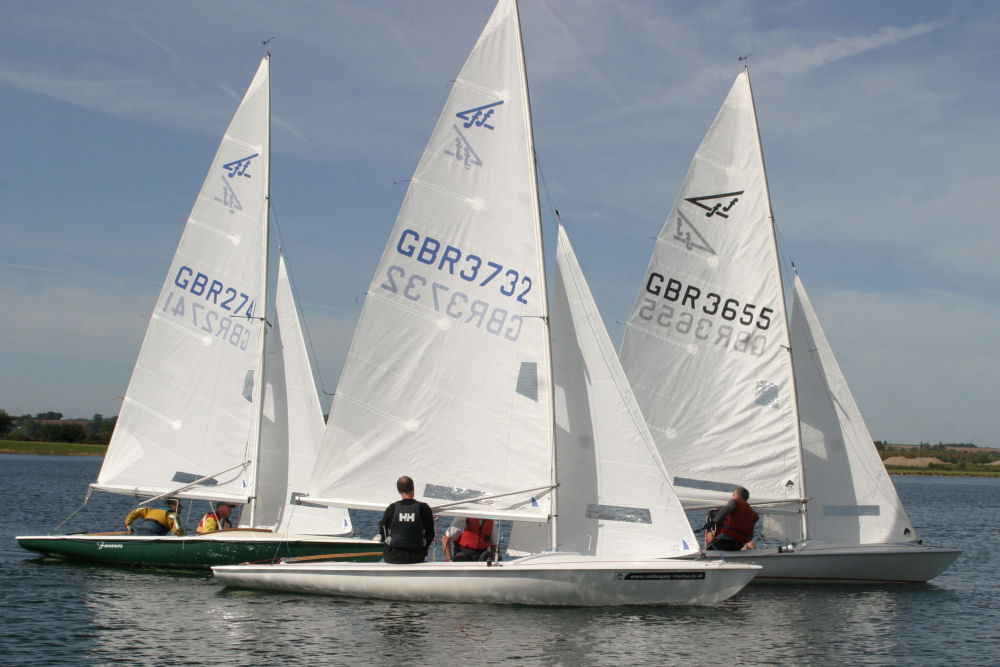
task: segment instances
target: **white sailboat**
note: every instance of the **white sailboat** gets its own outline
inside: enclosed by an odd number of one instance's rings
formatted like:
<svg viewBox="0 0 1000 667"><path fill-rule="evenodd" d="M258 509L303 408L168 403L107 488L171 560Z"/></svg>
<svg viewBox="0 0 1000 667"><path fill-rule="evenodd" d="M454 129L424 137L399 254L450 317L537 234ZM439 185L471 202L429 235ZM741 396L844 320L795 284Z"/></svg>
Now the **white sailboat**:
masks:
<svg viewBox="0 0 1000 667"><path fill-rule="evenodd" d="M239 529L200 535L151 537L109 533L17 537L23 547L46 554L121 564L194 567L272 558L276 555L338 554L371 559L380 557L379 544L354 538L347 509L298 506L290 502L292 491L305 489L322 435L323 418L283 255L269 279L270 241L268 207L270 142L269 58L264 58L226 133L190 215L155 307L101 471L91 489L154 499L166 496L244 504Z"/></svg>
<svg viewBox="0 0 1000 667"><path fill-rule="evenodd" d="M401 473L417 480L418 497L432 505L438 515L476 517L515 522L513 541L520 552L541 541L540 554L497 563L432 562L409 565L293 562L215 567L214 574L228 586L408 600L556 605L713 604L738 592L758 568L703 559L635 402L564 232L560 229L555 287L547 291L526 78L516 0L500 0L457 80L414 175L371 287L350 349L324 437L324 447L310 485L308 502L380 510L395 499L394 482Z"/></svg>
<svg viewBox="0 0 1000 667"><path fill-rule="evenodd" d="M726 503L735 485L749 488L753 506L763 514L762 532L766 542L779 546L723 554L731 562L754 562L764 566L756 581L804 583L923 582L941 573L960 551L922 546L891 482L797 275L791 320L787 319L772 213L748 71L740 72L694 159L677 200L659 236L623 339L620 358L661 455L670 465L676 491L687 508L706 508Z"/></svg>

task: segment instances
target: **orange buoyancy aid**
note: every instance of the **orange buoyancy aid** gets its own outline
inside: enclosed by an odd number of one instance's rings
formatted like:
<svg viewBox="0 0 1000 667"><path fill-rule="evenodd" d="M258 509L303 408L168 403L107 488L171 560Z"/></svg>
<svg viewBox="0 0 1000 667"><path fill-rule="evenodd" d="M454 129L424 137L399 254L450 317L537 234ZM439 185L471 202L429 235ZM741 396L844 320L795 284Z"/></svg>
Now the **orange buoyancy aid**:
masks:
<svg viewBox="0 0 1000 667"><path fill-rule="evenodd" d="M467 518L465 529L456 541L457 545L478 551L484 551L490 547L494 521L489 519L481 521L473 518Z"/></svg>
<svg viewBox="0 0 1000 667"><path fill-rule="evenodd" d="M754 529L759 517L758 513L745 501L741 498L734 498L737 507L725 517L721 528L718 534L730 537L744 544L752 539Z"/></svg>

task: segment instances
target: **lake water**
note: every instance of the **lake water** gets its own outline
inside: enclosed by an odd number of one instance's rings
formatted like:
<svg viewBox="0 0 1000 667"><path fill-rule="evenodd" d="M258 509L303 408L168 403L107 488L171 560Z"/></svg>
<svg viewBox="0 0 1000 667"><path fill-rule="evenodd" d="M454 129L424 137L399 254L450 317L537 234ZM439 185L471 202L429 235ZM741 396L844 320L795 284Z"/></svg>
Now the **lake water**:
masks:
<svg viewBox="0 0 1000 667"><path fill-rule="evenodd" d="M930 584L887 587L814 587L752 586L716 608L547 609L474 605L405 603L224 590L208 575L67 564L40 559L16 545L14 534L48 534L80 504L101 463L98 458L0 455L0 665L255 665L440 664L637 665L735 664L850 665L1000 665L1000 536L996 515L1000 502L1000 479L899 477L893 479L922 538L929 544L957 546L965 550L953 566ZM114 527L132 505L131 499L95 494L86 511L77 515L58 532ZM357 522L362 536L371 528L363 519Z"/></svg>

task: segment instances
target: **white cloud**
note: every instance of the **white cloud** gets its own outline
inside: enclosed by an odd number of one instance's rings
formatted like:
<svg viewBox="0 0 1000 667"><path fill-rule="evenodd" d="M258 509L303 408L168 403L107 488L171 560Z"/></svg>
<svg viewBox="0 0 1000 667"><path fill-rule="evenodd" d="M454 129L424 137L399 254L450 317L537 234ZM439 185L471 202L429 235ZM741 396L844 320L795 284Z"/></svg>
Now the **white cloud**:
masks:
<svg viewBox="0 0 1000 667"><path fill-rule="evenodd" d="M813 46L792 46L779 56L763 59L760 65L778 74L791 75L802 75L841 60L898 43L911 38L927 34L940 28L945 25L945 20L933 23L922 23L907 27L887 26L870 35L850 37L839 36Z"/></svg>

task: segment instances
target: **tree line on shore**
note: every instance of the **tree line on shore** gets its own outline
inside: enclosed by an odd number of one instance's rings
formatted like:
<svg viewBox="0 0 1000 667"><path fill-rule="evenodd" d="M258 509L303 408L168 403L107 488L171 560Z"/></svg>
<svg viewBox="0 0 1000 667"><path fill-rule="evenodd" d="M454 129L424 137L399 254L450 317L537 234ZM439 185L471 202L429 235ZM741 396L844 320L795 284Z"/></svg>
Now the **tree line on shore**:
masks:
<svg viewBox="0 0 1000 667"><path fill-rule="evenodd" d="M13 416L0 408L0 439L26 441L108 445L118 417L105 417L98 412L89 419L63 419L63 413L53 411ZM986 465L1000 459L1000 453L994 450L974 451L978 448L974 443L932 444L922 442L918 445L895 445L882 441L874 441L882 460L897 456L909 458L934 457L945 463L954 465L960 468Z"/></svg>
<svg viewBox="0 0 1000 667"><path fill-rule="evenodd" d="M118 416L106 417L98 413L89 419L63 419L63 413L52 411L16 416L10 415L4 410L0 408L0 439L16 441L27 441L108 445Z"/></svg>

